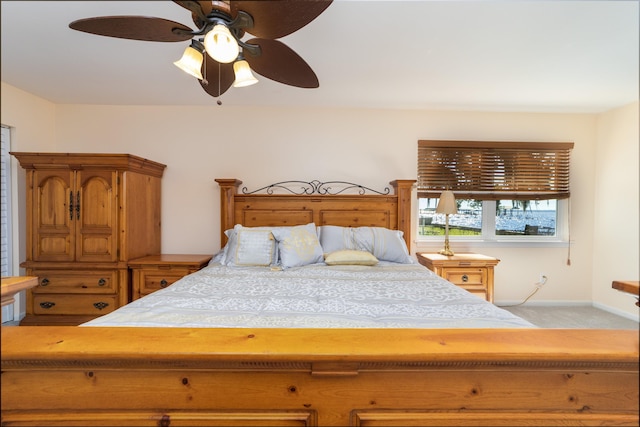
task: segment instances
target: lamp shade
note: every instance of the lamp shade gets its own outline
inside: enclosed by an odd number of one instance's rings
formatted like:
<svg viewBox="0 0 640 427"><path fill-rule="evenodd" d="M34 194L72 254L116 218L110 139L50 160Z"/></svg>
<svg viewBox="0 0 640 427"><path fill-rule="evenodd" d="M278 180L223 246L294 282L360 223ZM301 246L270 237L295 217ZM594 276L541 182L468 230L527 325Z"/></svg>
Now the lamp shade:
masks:
<svg viewBox="0 0 640 427"><path fill-rule="evenodd" d="M450 190L446 190L441 193L436 209L436 213L453 214L458 214L454 193Z"/></svg>
<svg viewBox="0 0 640 427"><path fill-rule="evenodd" d="M252 85L258 82L258 81L253 74L249 65L246 60L242 59L235 62L233 66L235 75L235 80L233 84L234 87L244 87Z"/></svg>
<svg viewBox="0 0 640 427"><path fill-rule="evenodd" d="M203 54L199 51L191 46L188 46L185 50L180 60L173 63L178 67L187 73L201 80L204 78L201 73L201 69L203 61Z"/></svg>
<svg viewBox="0 0 640 427"><path fill-rule="evenodd" d="M236 59L239 53L239 46L237 41L226 26L221 24L216 24L205 36L204 41L204 45L207 52L215 61L222 63L231 63Z"/></svg>

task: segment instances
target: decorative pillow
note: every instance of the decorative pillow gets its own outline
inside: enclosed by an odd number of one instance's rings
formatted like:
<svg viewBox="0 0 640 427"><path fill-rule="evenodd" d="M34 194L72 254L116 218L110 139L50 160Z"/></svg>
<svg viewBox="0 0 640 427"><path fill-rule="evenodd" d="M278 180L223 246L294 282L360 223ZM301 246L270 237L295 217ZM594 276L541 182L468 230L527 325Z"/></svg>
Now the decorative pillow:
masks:
<svg viewBox="0 0 640 427"><path fill-rule="evenodd" d="M325 262L328 265L361 265L372 266L377 264L378 260L374 255L367 251L351 250L339 250L326 255Z"/></svg>
<svg viewBox="0 0 640 427"><path fill-rule="evenodd" d="M283 268L302 266L309 264L318 263L323 261L323 250L318 239L315 223L308 223L310 224L298 226L273 228L272 232L278 243L278 247L280 262Z"/></svg>
<svg viewBox="0 0 640 427"><path fill-rule="evenodd" d="M235 229L227 229L224 233L227 237L227 242L221 250L210 262L210 264L214 263L214 259L218 262L223 265L227 265L227 255L231 246L235 247L236 243L235 241L236 237L236 233Z"/></svg>
<svg viewBox="0 0 640 427"><path fill-rule="evenodd" d="M222 249L212 257L208 264L209 266L219 264L223 264L225 253L224 249Z"/></svg>
<svg viewBox="0 0 640 427"><path fill-rule="evenodd" d="M244 227L238 224L231 230L224 231L228 238L228 242L224 249L224 256L221 263L225 265L250 266L268 266L277 263L276 248L276 242L272 233L271 229L264 227Z"/></svg>
<svg viewBox="0 0 640 427"><path fill-rule="evenodd" d="M358 227L353 229L354 244L356 249L370 252L379 260L408 264L414 263L403 238L403 232L398 230L392 230L381 227Z"/></svg>
<svg viewBox="0 0 640 427"><path fill-rule="evenodd" d="M325 254L326 254L341 250L356 250L353 239L352 228L339 226L326 225L326 226L318 226L318 234L319 240Z"/></svg>

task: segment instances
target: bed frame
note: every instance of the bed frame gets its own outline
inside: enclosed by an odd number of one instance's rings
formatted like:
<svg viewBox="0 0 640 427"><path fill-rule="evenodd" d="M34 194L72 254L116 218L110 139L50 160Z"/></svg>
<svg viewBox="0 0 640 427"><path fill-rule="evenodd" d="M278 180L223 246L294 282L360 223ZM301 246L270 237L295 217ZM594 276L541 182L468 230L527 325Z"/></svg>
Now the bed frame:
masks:
<svg viewBox="0 0 640 427"><path fill-rule="evenodd" d="M1 425L45 425L68 426L111 425L187 426L206 425L354 425L358 426L429 425L507 426L524 425L639 425L639 343L637 330L491 329L259 329L43 327L2 327ZM369 195L369 189L355 185L356 195L334 191L334 184L313 181L296 193L276 194L281 185L265 187L266 195L247 191L237 179L218 179L221 201L221 231L239 223L246 225L294 225L303 223L381 226L400 229L409 243L411 234L411 190L414 180L392 181L392 189Z"/></svg>

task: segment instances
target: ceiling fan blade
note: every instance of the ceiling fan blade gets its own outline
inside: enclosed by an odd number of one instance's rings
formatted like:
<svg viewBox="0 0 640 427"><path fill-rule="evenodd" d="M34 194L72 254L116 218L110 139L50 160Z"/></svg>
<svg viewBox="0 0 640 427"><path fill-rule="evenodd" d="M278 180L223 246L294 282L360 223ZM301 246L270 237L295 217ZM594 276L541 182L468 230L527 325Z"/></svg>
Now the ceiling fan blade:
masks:
<svg viewBox="0 0 640 427"><path fill-rule="evenodd" d="M235 76L233 68L233 63L223 64L225 63L219 63L205 54L202 69L202 74L204 78L200 83L205 92L214 97L219 97L229 89L235 80Z"/></svg>
<svg viewBox="0 0 640 427"><path fill-rule="evenodd" d="M275 1L261 0L254 1L236 0L231 0L230 3L232 15L234 18L240 10L245 11L253 17L255 27L245 30L256 37L272 39L283 37L296 31L307 25L322 13L332 2L332 0L279 0Z"/></svg>
<svg viewBox="0 0 640 427"><path fill-rule="evenodd" d="M244 50L244 55L251 68L260 75L270 79L287 85L305 88L315 88L319 87L319 82L317 76L308 64L295 52L283 43L277 40L255 38L247 41L248 44L255 44L260 46L261 50L261 54L256 56L250 54L248 50Z"/></svg>
<svg viewBox="0 0 640 427"><path fill-rule="evenodd" d="M184 0L185 1L177 0L173 0L173 2L179 5L197 15L204 17L210 13L213 7L211 1L206 1Z"/></svg>
<svg viewBox="0 0 640 427"><path fill-rule="evenodd" d="M185 1L177 0L172 0L177 4L182 7L192 12L192 18L195 25L200 29L206 21L206 16L213 10L213 6L212 1L206 1L184 0Z"/></svg>
<svg viewBox="0 0 640 427"><path fill-rule="evenodd" d="M188 40L192 38L191 32L191 28L179 23L161 18L138 16L107 16L103 17L96 17L77 20L69 24L70 28L76 30L97 35L127 39L147 41L170 42L175 42ZM178 28L188 33L177 34L172 31L173 28Z"/></svg>

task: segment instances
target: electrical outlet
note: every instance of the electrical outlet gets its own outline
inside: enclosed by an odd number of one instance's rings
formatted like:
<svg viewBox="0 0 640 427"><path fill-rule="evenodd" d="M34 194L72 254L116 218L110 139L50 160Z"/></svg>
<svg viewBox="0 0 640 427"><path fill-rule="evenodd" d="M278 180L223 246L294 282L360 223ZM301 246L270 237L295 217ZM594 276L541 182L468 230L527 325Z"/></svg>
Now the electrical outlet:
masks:
<svg viewBox="0 0 640 427"><path fill-rule="evenodd" d="M540 286L544 285L546 283L547 279L547 277L545 273L540 273L539 282L538 282Z"/></svg>

